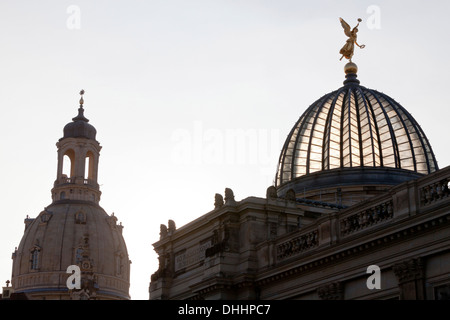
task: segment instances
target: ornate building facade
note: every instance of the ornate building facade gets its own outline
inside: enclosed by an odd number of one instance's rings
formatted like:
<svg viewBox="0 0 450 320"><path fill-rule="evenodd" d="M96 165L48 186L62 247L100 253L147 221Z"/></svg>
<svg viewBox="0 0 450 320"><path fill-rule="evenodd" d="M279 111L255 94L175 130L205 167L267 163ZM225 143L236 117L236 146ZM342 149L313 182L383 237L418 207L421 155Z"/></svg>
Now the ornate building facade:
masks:
<svg viewBox="0 0 450 320"><path fill-rule="evenodd" d="M428 139L414 118L391 97L360 85L355 63L348 63L345 68L346 77L343 87L320 98L307 109L292 129L280 154L275 185L269 187L265 198L249 197L236 202L231 189L225 189L225 198L217 193L213 210L177 229L173 221L169 221L169 227L161 225L160 240L153 245L159 257L159 268L151 277L149 290L151 299L334 299L450 299L450 167L439 170Z"/></svg>
<svg viewBox="0 0 450 320"><path fill-rule="evenodd" d="M129 299L130 273L130 262L122 231L123 227L114 214L109 215L99 204L101 193L98 182L98 169L101 146L96 139L96 130L84 115L83 100L84 91L82 90L78 115L64 127L64 136L56 143L58 154L57 177L51 192L53 201L35 218L26 217L24 234L20 243L13 253L12 284L7 293L27 299L85 300L102 299ZM67 271L69 266L79 267L79 287L72 287L67 284L72 273Z"/></svg>

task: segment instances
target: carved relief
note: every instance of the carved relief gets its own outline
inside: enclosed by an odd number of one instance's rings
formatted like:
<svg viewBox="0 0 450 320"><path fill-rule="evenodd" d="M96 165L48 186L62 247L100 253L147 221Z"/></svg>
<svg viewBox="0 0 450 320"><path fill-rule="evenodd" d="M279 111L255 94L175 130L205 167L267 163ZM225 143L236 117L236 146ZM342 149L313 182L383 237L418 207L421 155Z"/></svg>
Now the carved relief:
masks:
<svg viewBox="0 0 450 320"><path fill-rule="evenodd" d="M291 256L310 249L318 245L318 231L314 229L314 231L304 234L291 240L285 242L277 246L277 258L280 260L287 258Z"/></svg>
<svg viewBox="0 0 450 320"><path fill-rule="evenodd" d="M76 247L75 252L75 260L76 264L80 266L81 271L92 271L93 266L92 259L90 259L89 239L89 235L88 234L84 234L84 235L78 246Z"/></svg>
<svg viewBox="0 0 450 320"><path fill-rule="evenodd" d="M99 287L98 283L98 279L96 275L92 273L82 272L81 283L81 289L75 289L69 290L70 300L97 300L97 292Z"/></svg>
<svg viewBox="0 0 450 320"><path fill-rule="evenodd" d="M80 267L81 273L81 289L75 289L69 290L69 295L72 300L95 300L97 296L98 287L98 279L96 274L94 274L94 266L93 261L90 257L89 235L85 233L80 241L79 245L75 249L75 260L76 264Z"/></svg>
<svg viewBox="0 0 450 320"><path fill-rule="evenodd" d="M393 205L392 201L388 201L388 202L369 208L358 213L345 218L341 220L341 231L342 235L346 235L373 225L393 218Z"/></svg>
<svg viewBox="0 0 450 320"><path fill-rule="evenodd" d="M47 208L45 208L44 211L41 212L39 216L40 221L40 225L44 225L48 223L52 217L53 214L51 212L47 211Z"/></svg>

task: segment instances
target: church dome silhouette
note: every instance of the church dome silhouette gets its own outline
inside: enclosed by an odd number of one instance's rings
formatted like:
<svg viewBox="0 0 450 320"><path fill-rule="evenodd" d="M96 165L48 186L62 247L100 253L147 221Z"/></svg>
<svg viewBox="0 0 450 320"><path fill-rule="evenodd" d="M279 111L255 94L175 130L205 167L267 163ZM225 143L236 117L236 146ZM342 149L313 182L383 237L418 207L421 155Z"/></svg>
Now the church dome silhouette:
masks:
<svg viewBox="0 0 450 320"><path fill-rule="evenodd" d="M114 214L109 215L99 204L101 193L97 179L101 146L95 139L96 130L83 115L83 98L81 98L77 117L64 127L64 136L57 142L58 154L57 176L51 191L53 201L35 218L26 217L25 222L25 230L19 245L13 253L12 284L15 292L25 294L29 300L39 299L64 300L129 300L130 274L130 263L127 248L122 232L123 227ZM79 287L74 288L68 283L70 274L66 270L75 266L79 268Z"/></svg>

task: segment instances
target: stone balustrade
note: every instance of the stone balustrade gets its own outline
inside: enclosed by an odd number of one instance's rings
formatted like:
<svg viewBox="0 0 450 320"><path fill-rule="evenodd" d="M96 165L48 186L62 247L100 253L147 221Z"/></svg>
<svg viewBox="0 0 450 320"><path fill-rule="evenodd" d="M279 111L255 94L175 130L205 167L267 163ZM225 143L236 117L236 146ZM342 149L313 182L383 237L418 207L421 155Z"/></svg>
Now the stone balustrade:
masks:
<svg viewBox="0 0 450 320"><path fill-rule="evenodd" d="M98 184L94 181L96 180L88 179L82 179L84 180L73 178L73 177L71 178L63 176L58 180L58 184L60 185L65 184L78 184L82 183L84 185L92 186L96 187L97 185Z"/></svg>

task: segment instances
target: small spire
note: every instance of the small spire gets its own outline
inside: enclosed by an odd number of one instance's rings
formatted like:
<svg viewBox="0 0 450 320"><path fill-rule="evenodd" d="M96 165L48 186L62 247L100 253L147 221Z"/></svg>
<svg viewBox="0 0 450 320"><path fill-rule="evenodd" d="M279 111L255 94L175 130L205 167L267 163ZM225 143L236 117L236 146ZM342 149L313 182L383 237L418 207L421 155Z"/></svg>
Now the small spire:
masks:
<svg viewBox="0 0 450 320"><path fill-rule="evenodd" d="M83 96L85 92L83 89L82 89L79 94L81 95L79 96L81 96L79 101L80 105L80 107L83 107L84 101Z"/></svg>
<svg viewBox="0 0 450 320"><path fill-rule="evenodd" d="M84 115L84 110L83 106L84 102L83 96L85 92L86 91L82 89L79 93L80 95L80 101L79 99L80 106L78 110L78 115L74 118L71 120L76 121L82 120L81 121L89 122L89 121Z"/></svg>

